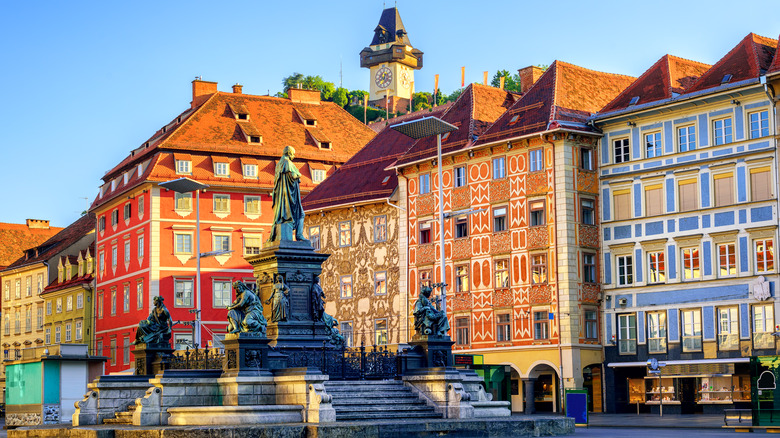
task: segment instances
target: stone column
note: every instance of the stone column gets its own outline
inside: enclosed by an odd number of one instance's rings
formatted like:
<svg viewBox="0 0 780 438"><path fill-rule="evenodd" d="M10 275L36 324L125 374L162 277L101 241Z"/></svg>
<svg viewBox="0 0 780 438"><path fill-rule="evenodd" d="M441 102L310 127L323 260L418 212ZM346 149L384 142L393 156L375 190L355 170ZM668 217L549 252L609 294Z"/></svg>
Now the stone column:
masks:
<svg viewBox="0 0 780 438"><path fill-rule="evenodd" d="M524 393L525 399L524 414L531 414L535 413L534 388L536 380L535 378L528 378L526 379L521 379L524 383Z"/></svg>

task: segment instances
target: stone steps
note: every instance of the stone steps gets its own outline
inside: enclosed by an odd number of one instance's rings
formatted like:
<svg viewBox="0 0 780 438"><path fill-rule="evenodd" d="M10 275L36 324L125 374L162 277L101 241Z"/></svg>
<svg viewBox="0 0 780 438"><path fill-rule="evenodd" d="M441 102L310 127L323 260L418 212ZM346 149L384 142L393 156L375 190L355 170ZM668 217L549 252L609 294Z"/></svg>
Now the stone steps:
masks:
<svg viewBox="0 0 780 438"><path fill-rule="evenodd" d="M335 381L325 383L327 393L332 396L332 402L337 421L365 421L381 419L409 419L442 418L441 414L437 414L432 406L430 407L400 381Z"/></svg>
<svg viewBox="0 0 780 438"><path fill-rule="evenodd" d="M117 412L114 418L103 419L103 423L106 424L132 425L133 415L136 408L135 403L128 405L128 410L123 412Z"/></svg>

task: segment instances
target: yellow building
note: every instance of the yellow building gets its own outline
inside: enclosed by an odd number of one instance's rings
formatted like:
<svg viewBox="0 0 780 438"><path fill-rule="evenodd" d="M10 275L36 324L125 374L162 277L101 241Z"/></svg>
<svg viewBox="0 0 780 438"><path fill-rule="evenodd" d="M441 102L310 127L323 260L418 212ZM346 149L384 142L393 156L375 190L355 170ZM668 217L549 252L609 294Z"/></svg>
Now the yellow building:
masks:
<svg viewBox="0 0 780 438"><path fill-rule="evenodd" d="M44 289L41 295L44 301L45 314L43 328L45 346L74 343L92 345L92 338L94 334L92 304L92 299L95 263L92 254L94 246L83 250L76 256L61 256L57 268L57 279Z"/></svg>

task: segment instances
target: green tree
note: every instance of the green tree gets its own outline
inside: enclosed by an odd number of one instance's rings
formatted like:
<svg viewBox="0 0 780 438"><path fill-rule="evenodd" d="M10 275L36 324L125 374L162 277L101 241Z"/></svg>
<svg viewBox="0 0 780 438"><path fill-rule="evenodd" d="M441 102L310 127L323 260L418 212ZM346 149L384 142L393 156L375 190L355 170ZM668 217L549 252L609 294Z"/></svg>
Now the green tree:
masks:
<svg viewBox="0 0 780 438"><path fill-rule="evenodd" d="M466 88L461 88L454 91L446 97L442 96L442 101L438 104L440 105L447 102L453 102L457 100Z"/></svg>
<svg viewBox="0 0 780 438"><path fill-rule="evenodd" d="M353 90L348 92L348 98L351 105L358 105L362 107L364 100L364 96L367 96L369 93L363 90Z"/></svg>
<svg viewBox="0 0 780 438"><path fill-rule="evenodd" d="M496 72L491 81L491 86L498 88L500 85L500 78L503 77L505 78L504 83L504 89L508 91L521 92L521 82L518 74L511 75L508 70L500 70Z"/></svg>
<svg viewBox="0 0 780 438"><path fill-rule="evenodd" d="M296 88L298 87L313 90L320 90L322 101L331 101L333 98L333 94L335 91L335 85L331 82L324 81L319 75L311 76L309 75L305 76L300 73L296 72L289 76L284 78L282 82L285 94L290 88Z"/></svg>
<svg viewBox="0 0 780 438"><path fill-rule="evenodd" d="M349 102L348 95L348 90L342 87L338 87L333 94L333 102L342 107L346 107Z"/></svg>
<svg viewBox="0 0 780 438"><path fill-rule="evenodd" d="M431 93L425 92L416 92L413 96L413 110L418 111L423 109L427 109L431 108L432 97Z"/></svg>

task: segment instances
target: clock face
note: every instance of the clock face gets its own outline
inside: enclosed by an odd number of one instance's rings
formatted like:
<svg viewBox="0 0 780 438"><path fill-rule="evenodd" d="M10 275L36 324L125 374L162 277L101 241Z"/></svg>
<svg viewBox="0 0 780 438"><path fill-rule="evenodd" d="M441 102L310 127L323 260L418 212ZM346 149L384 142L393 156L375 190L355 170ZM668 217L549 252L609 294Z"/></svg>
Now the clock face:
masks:
<svg viewBox="0 0 780 438"><path fill-rule="evenodd" d="M401 84L402 86L407 89L410 87L410 80L408 71L404 71L400 74L400 78Z"/></svg>
<svg viewBox="0 0 780 438"><path fill-rule="evenodd" d="M392 78L392 72L387 66L380 68L377 72L375 76L375 81L376 85L380 88L386 88L390 85Z"/></svg>

